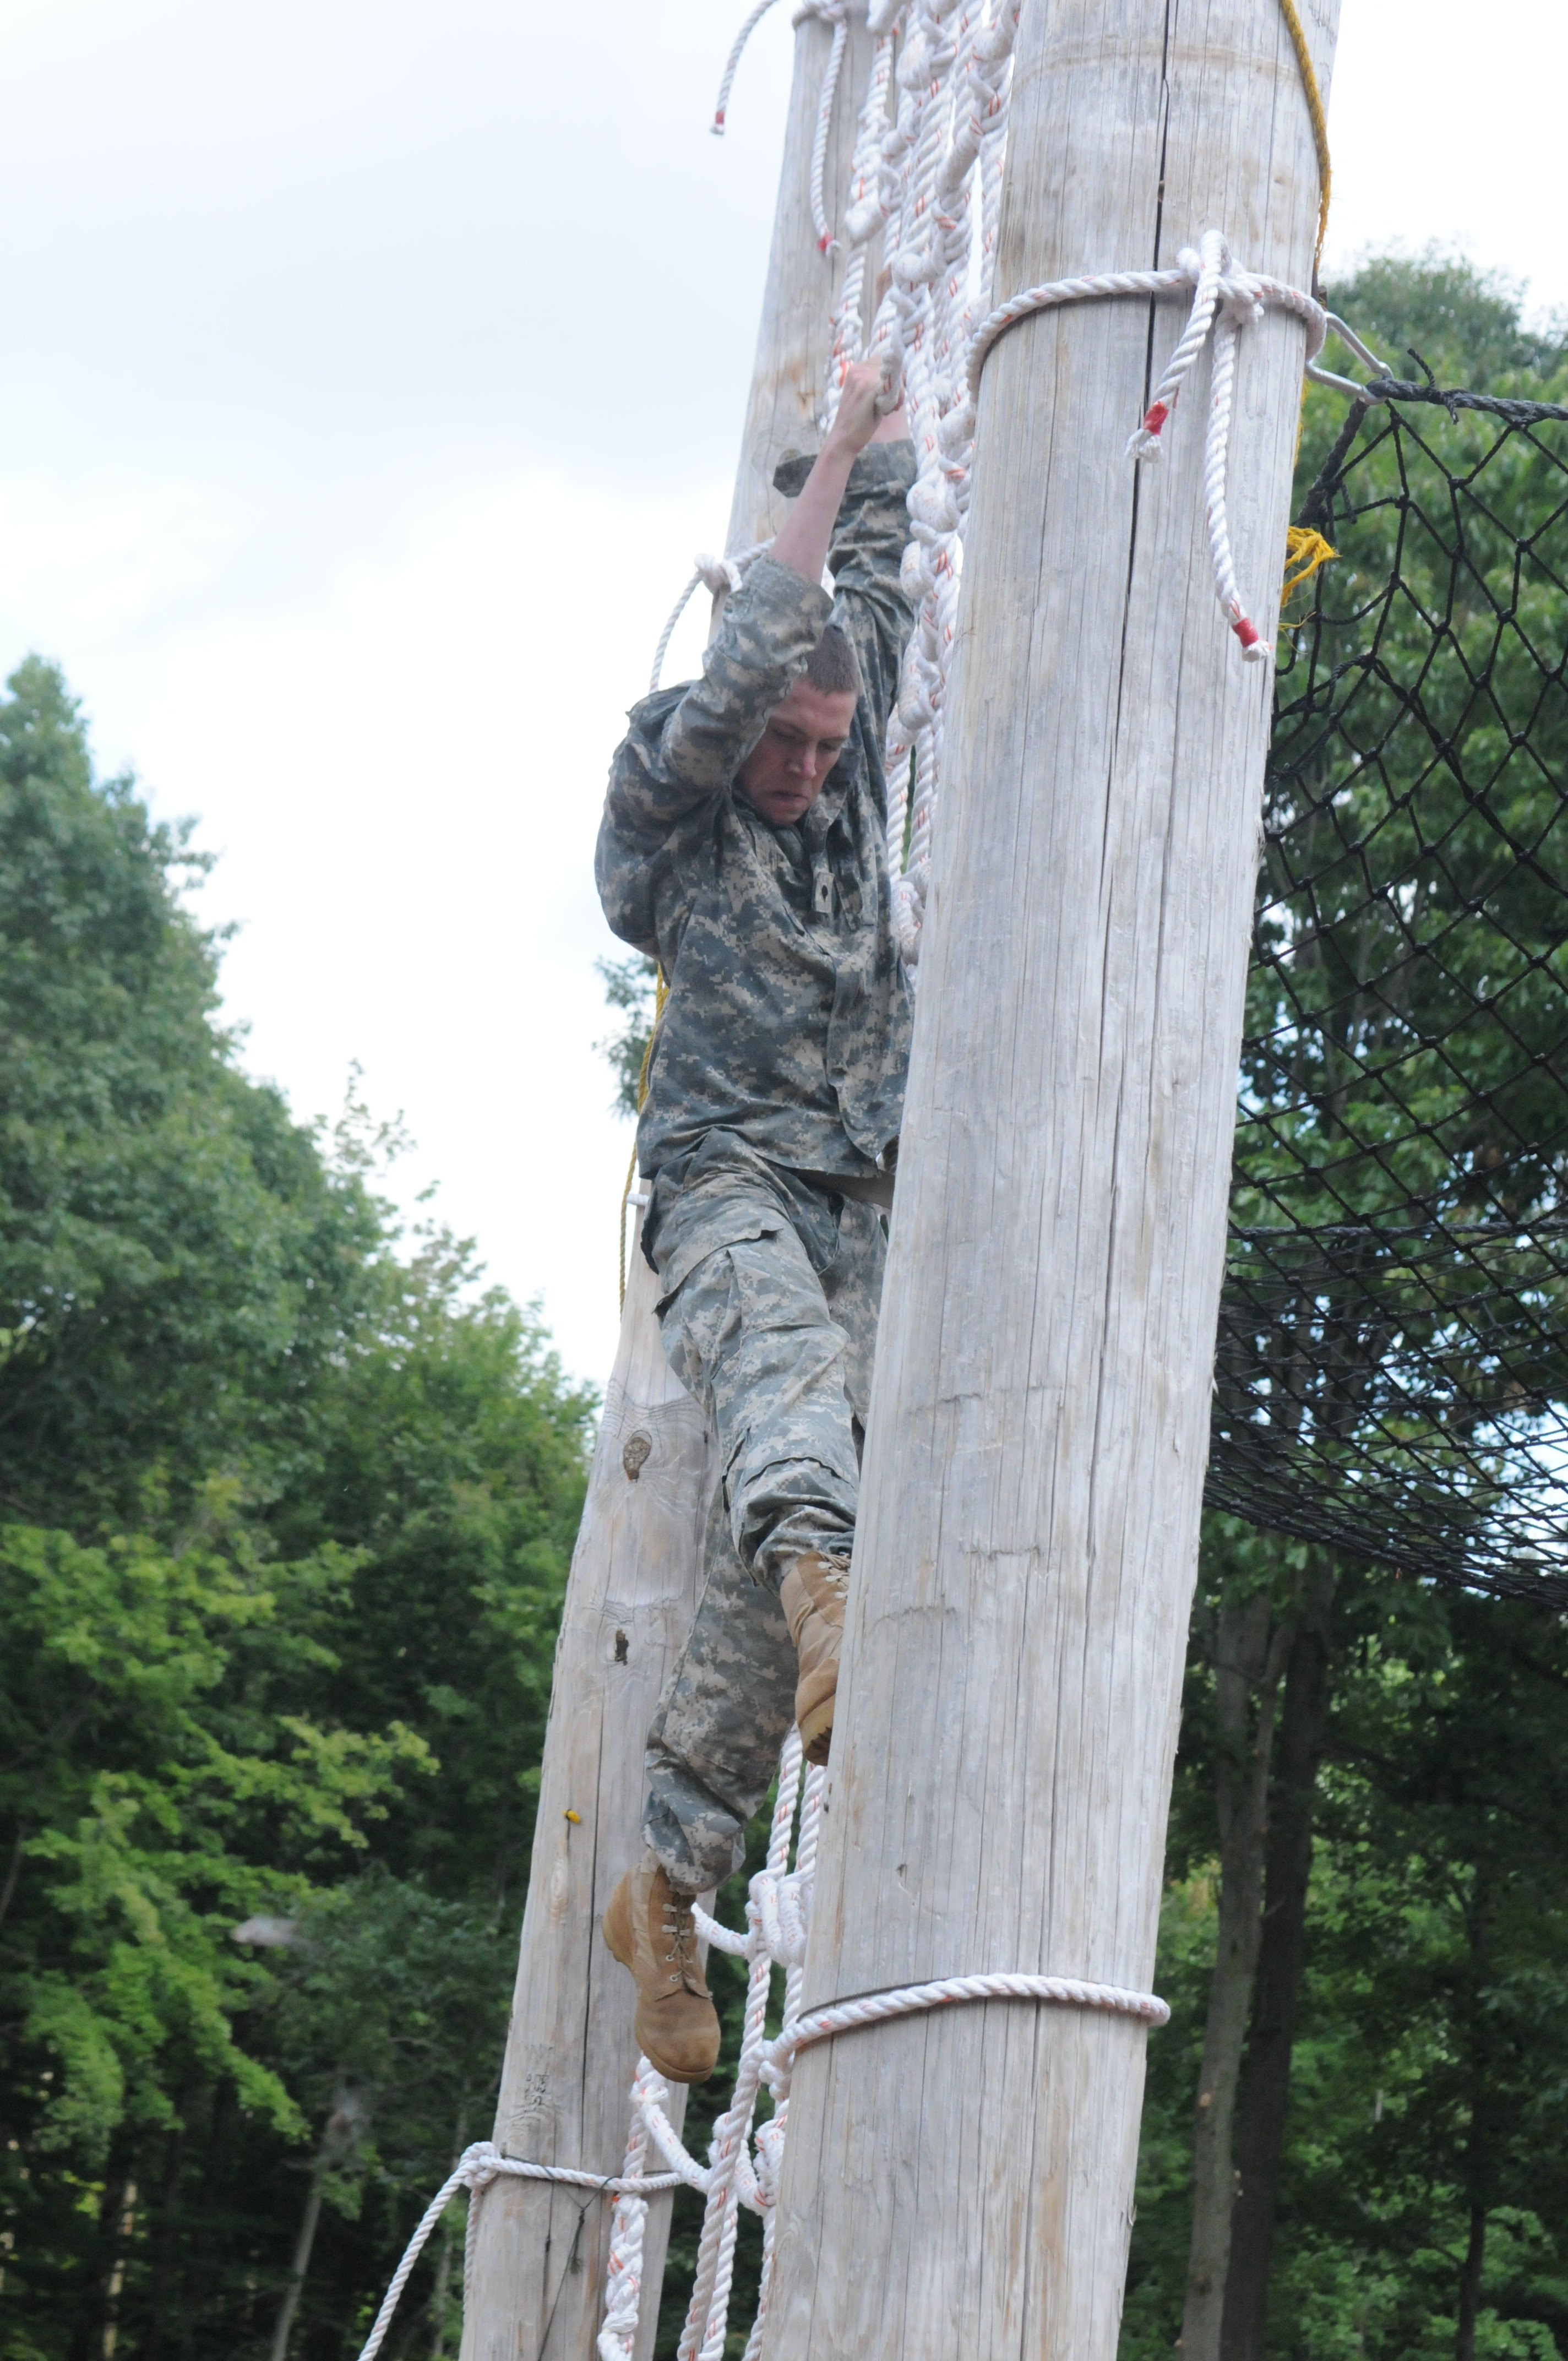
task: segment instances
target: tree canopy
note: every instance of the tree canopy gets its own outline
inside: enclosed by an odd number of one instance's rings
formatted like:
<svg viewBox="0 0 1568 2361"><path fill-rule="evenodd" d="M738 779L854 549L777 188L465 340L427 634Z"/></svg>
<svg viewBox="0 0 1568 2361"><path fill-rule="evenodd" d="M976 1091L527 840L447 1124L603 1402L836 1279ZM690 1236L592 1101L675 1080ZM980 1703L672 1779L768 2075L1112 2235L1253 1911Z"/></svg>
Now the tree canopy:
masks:
<svg viewBox="0 0 1568 2361"><path fill-rule="evenodd" d="M269 2345L283 2305L297 2298L293 2348L338 2352L374 2301L407 2220L491 2104L527 1866L554 1632L583 1489L594 1401L565 1380L535 1315L481 1286L470 1249L435 1230L404 1237L374 1184L378 1135L352 1103L333 1137L294 1121L278 1092L247 1077L216 1011L219 944L195 923L183 890L200 868L181 830L153 824L132 780L95 778L81 716L56 668L29 658L0 701L0 1993L4 2351L33 2357ZM291 2288L305 2222L319 2223L302 2290ZM445 2323L433 2271L421 2295L437 2344Z"/></svg>

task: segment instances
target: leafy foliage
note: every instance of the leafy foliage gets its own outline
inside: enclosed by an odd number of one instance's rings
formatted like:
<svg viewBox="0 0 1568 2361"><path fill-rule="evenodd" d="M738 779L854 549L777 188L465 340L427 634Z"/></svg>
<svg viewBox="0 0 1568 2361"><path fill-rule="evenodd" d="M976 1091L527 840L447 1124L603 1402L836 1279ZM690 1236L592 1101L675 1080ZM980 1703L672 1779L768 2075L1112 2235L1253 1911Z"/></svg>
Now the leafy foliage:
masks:
<svg viewBox="0 0 1568 2361"><path fill-rule="evenodd" d="M248 1081L214 1015L217 950L181 898L193 864L181 832L151 824L130 780L95 781L78 710L54 669L32 659L11 677L0 727L0 2351L46 2361L89 2353L233 2352L269 2343L303 2227L318 2217L291 2349L336 2355L352 2339L454 2147L488 2121L525 1881L554 1636L583 1489L594 1402L567 1385L534 1316L480 1286L469 1249L433 1230L403 1242L373 1180L385 1141L353 1104L331 1141L293 1123L278 1093ZM410 2319L434 2350L456 2327L449 2239L414 2287Z"/></svg>
<svg viewBox="0 0 1568 2361"><path fill-rule="evenodd" d="M1563 991L1568 973L1568 428L1424 409L1375 412L1349 446L1342 397L1309 390L1297 497L1316 500L1339 554L1283 641L1245 1045L1212 1499L1262 1521L1440 1573L1519 1588L1549 1573L1565 1586L1562 1443L1568 1438L1568 1075L1562 1059ZM1568 371L1540 377L1547 347L1518 328L1503 298L1453 265L1417 281L1376 266L1354 308L1443 352L1467 315L1502 387L1541 397L1568 393Z"/></svg>
<svg viewBox="0 0 1568 2361"><path fill-rule="evenodd" d="M1559 1233L1568 1122L1561 1050L1568 841L1563 812L1568 429L1507 432L1475 415L1374 413L1349 445L1340 400L1309 394L1296 493L1343 486L1317 518L1341 552L1284 639L1242 1097L1210 1500L1275 1530L1210 1517L1184 1707L1158 1972L1176 2015L1152 2049L1123 2352L1168 2352L1181 2326L1204 2015L1216 1960L1216 1794L1222 1772L1210 1628L1229 1604L1263 1595L1284 1616L1304 1546L1331 1540L1322 1767L1306 1800L1316 1843L1301 1860L1306 1934L1266 2343L1278 2356L1549 2355L1568 2349L1564 1869L1557 1829L1568 1750L1568 1659L1562 1615L1412 1579L1433 1570L1530 1592L1532 1559L1561 1561L1564 1300ZM1513 293L1455 262L1370 263L1335 303L1395 367L1537 401L1568 394L1562 334L1523 330Z"/></svg>
<svg viewBox="0 0 1568 2361"><path fill-rule="evenodd" d="M642 1073L654 1022L657 963L641 954L632 953L620 960L600 959L596 966L604 986L607 1004L621 1018L618 1029L595 1046L607 1060L618 1083L612 1105L616 1113L634 1119L639 1112Z"/></svg>
<svg viewBox="0 0 1568 2361"><path fill-rule="evenodd" d="M1337 1682L1309 1905L1309 1944L1273 2291L1270 2351L1296 2361L1448 2355L1454 2350L1468 2257L1474 2261L1477 2352L1536 2358L1563 2350L1568 2308L1568 1868L1559 1837L1568 1767L1568 1631L1530 1609L1353 1578L1341 1606ZM1191 2135L1215 1925L1201 1675L1190 1692L1161 1932L1158 1987L1173 2004L1173 2025L1152 2044L1123 2347L1124 2361L1169 2352L1179 2329L1186 2268Z"/></svg>

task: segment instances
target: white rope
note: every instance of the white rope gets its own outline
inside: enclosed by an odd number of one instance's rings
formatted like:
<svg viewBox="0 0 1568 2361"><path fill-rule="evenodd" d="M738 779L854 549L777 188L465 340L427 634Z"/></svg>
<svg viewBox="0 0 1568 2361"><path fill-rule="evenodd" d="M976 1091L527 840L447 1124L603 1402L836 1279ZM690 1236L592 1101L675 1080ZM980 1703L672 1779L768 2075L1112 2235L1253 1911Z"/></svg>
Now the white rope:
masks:
<svg viewBox="0 0 1568 2361"><path fill-rule="evenodd" d="M797 10L793 22L796 25L812 15L833 25L833 38L820 93L809 175L810 203L819 253L828 258L838 251L838 243L827 215L824 186L827 151L836 93L848 37L848 0L810 0Z"/></svg>
<svg viewBox="0 0 1568 2361"><path fill-rule="evenodd" d="M651 2176L630 2168L622 2176L604 2177L568 2168L546 2166L505 2157L490 2141L471 2144L424 2212L394 2273L358 2361L375 2361L414 2266L451 2200L461 2190L468 2190L471 2199L465 2259L465 2294L470 2294L478 2202L486 2189L498 2178L514 2178L562 2183L598 2193L643 2199L677 2186L681 2176L673 2171ZM652 2073L644 2059L639 2063L639 2080Z"/></svg>
<svg viewBox="0 0 1568 2361"><path fill-rule="evenodd" d="M887 129L887 104L893 67L894 33L906 0L875 0L868 16L873 42L871 68L852 154L845 214L848 252L839 302L831 313L826 401L820 424L824 434L832 424L847 368L861 357L864 346L861 324L869 245L886 219L883 203L882 150Z"/></svg>
<svg viewBox="0 0 1568 2361"><path fill-rule="evenodd" d="M1032 313L1080 301L1110 297L1157 297L1193 289L1191 311L1143 419L1127 444L1128 456L1141 462L1158 458L1163 434L1190 368L1212 335L1214 347L1204 472L1205 511L1217 598L1248 661L1266 661L1271 646L1248 615L1237 584L1230 539L1227 486L1237 343L1242 326L1262 319L1266 308L1280 309L1300 319L1307 327L1306 366L1313 363L1327 334L1327 314L1312 296L1268 276L1250 272L1235 264L1223 232L1208 230L1196 249L1183 248L1175 269L1094 275L1055 282L1026 291L993 311L976 331L969 349L968 378L972 390L990 350L1007 329ZM972 392L963 407L972 436Z"/></svg>
<svg viewBox="0 0 1568 2361"><path fill-rule="evenodd" d="M801 2018L770 2045L763 2077L771 2082L789 2071L801 2051L820 2041L898 2016L928 2012L964 2003L1014 1999L1041 2004L1071 2005L1131 2016L1155 2029L1169 2022L1170 2008L1157 1996L1097 1982L1011 1972L998 1972L938 1980L929 1983L894 1988L824 2006Z"/></svg>
<svg viewBox="0 0 1568 2361"><path fill-rule="evenodd" d="M918 474L909 500L912 533L902 576L916 612L887 741L888 849L895 928L906 963L916 966L929 871L931 829L939 785L941 732L948 660L956 624L969 488L968 434L955 442L948 421L966 396L964 362L974 310L988 300L1000 197L1002 155L1019 8L1016 0L993 0L985 11L962 0L915 0L898 74L901 95L899 120L883 140L884 177L879 202L887 221L893 340L903 368Z"/></svg>
<svg viewBox="0 0 1568 2361"><path fill-rule="evenodd" d="M757 4L744 20L729 54L723 72L711 127L714 136L724 137L729 98L740 59L751 34L774 4L774 0L757 0Z"/></svg>
<svg viewBox="0 0 1568 2361"><path fill-rule="evenodd" d="M751 563L771 544L763 542L731 557L698 552L693 559L694 570L683 589L662 631L654 653L648 694L657 693L670 642L690 600L700 586L706 588L713 598L738 589Z"/></svg>
<svg viewBox="0 0 1568 2361"><path fill-rule="evenodd" d="M617 2197L610 2226L604 2319L598 2339L598 2361L632 2361L638 2333L647 2199L684 2183L704 2194L705 2209L692 2296L678 2347L678 2361L722 2361L727 2337L740 2211L743 2207L762 2218L763 2253L757 2312L745 2352L757 2361L771 2294L779 2178L786 2138L791 2080L797 2058L810 2046L878 2023L953 2005L999 2000L1078 2006L1124 2015L1152 2027L1167 2023L1170 2011L1154 1995L1082 1980L1001 1972L945 1979L830 2003L802 2015L801 2003L824 1778L819 1768L803 1773L798 1732L790 1731L782 1757L765 1866L751 1880L744 1931L726 1927L698 1906L693 1909L698 1930L710 1946L748 1961L748 1988L737 2081L729 2105L715 2125L706 2166L689 2154L665 2112L669 2086L642 2058L630 2092L631 2123L621 2173L609 2178L505 2158L489 2141L468 2147L419 2223L388 2290L359 2361L374 2361L412 2268L446 2205L460 2188L471 2191L464 2295L470 2301L479 2199L489 2183L502 2176L552 2181ZM774 1969L785 1974L781 2030L769 2041L765 2025ZM754 2127L755 2110L764 2090L773 2099L772 2119ZM659 2174L645 2169L652 2147L670 2168Z"/></svg>
<svg viewBox="0 0 1568 2361"><path fill-rule="evenodd" d="M812 203L821 252L830 250L832 234L826 221L822 202L823 170L835 93L847 38L848 0L800 0L791 19L793 27L812 17L833 25L834 38L823 82L812 168ZM710 128L715 136L725 136L729 105L739 64L752 33L774 5L776 0L758 0L740 27L726 60Z"/></svg>
<svg viewBox="0 0 1568 2361"><path fill-rule="evenodd" d="M630 2361L635 2346L641 2302L643 2241L648 2209L647 2199L630 2185L643 2179L650 2125L644 2109L667 2095L667 2087L644 2059L640 2059L631 2092L632 2118L621 2178L623 2185L612 2218L606 2287L606 2315L596 2343L601 2361Z"/></svg>
<svg viewBox="0 0 1568 2361"><path fill-rule="evenodd" d="M888 747L890 859L896 925L906 962L915 964L929 871L931 829L939 782L942 714L956 617L970 492L975 414L974 390L986 358L999 338L1021 319L1080 301L1192 294L1190 315L1127 451L1135 461L1157 459L1165 429L1197 357L1212 336L1214 349L1204 457L1204 511L1216 597L1247 661L1267 662L1272 642L1251 619L1236 577L1228 511L1230 443L1239 332L1272 307L1299 318L1307 328L1306 366L1310 368L1324 340L1328 316L1310 294L1236 264L1223 233L1211 229L1168 270L1091 274L1027 290L991 311L970 336L960 381L937 414L910 504L914 538L905 559L904 580L918 605ZM912 816L905 800L912 749L916 776ZM977 98L964 141L985 113Z"/></svg>

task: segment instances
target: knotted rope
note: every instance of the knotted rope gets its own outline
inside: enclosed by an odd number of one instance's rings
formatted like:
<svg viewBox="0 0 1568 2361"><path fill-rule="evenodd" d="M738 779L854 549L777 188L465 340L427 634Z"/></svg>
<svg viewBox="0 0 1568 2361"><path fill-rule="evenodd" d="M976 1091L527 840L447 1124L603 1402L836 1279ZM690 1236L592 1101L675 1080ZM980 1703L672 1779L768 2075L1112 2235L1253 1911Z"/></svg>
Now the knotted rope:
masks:
<svg viewBox="0 0 1568 2361"><path fill-rule="evenodd" d="M765 1866L750 1882L745 1930L729 1929L698 1906L693 1911L699 1933L712 1947L748 1961L748 1987L737 2080L729 2105L715 2125L706 2166L688 2152L665 2112L669 2086L641 2058L630 2091L631 2124L621 2173L609 2177L509 2158L488 2141L470 2147L423 2213L389 2286L358 2361L375 2361L411 2273L446 2205L461 2188L471 2191L464 2290L470 2293L480 2198L495 2180L507 2177L554 2182L614 2197L606 2289L606 2314L597 2341L600 2361L631 2361L638 2331L644 2235L649 2198L685 2183L702 2193L706 2202L693 2290L677 2361L721 2361L727 2337L740 2211L742 2205L762 2218L763 2257L758 2307L746 2354L756 2361L771 2292L778 2189L794 2068L804 2049L828 2039L899 2017L969 2004L1005 2000L1080 2007L1124 2015L1152 2028L1168 2022L1168 2007L1156 1996L1085 1980L1000 1972L941 1979L800 2010L825 1774L814 1768L803 1778L798 1733L792 1731L784 1748ZM772 2041L764 2034L773 1971L785 1975L782 2026ZM764 2090L773 2099L772 2119L754 2128L756 2107ZM649 2149L656 2149L668 2169L648 2172Z"/></svg>
<svg viewBox="0 0 1568 2361"><path fill-rule="evenodd" d="M1018 0L993 0L986 9L957 0L912 0L897 70L899 115L882 138L883 166L875 205L864 210L868 231L883 223L891 288L872 337L902 374L919 474L909 498L912 535L902 575L916 614L887 741L888 851L895 927L905 961L916 964L929 866L931 827L939 783L941 728L948 658L956 625L969 482L967 457L956 466L948 422L964 390L964 363L975 312L988 302L995 246L1013 50L1019 19Z"/></svg>
<svg viewBox="0 0 1568 2361"><path fill-rule="evenodd" d="M471 2144L425 2210L397 2268L358 2360L375 2361L415 2264L451 2200L463 2189L472 2195L466 2247L465 2295L470 2294L478 2199L495 2180L507 2178L559 2182L596 2193L629 2197L644 2205L647 2197L678 2186L681 2176L672 2171L650 2176L630 2167L621 2176L603 2177L564 2167L545 2166L505 2157L490 2141ZM640 2071L646 2075L652 2072L641 2060ZM636 2252L640 2261L641 2238L638 2237Z"/></svg>
<svg viewBox="0 0 1568 2361"><path fill-rule="evenodd" d="M1327 333L1327 313L1313 297L1274 278L1239 268L1222 232L1208 230L1196 248L1183 248L1174 269L1100 274L1052 282L1023 291L992 313L976 332L970 348L968 373L970 390L962 415L972 438L973 390L985 360L1000 337L1025 316L1081 301L1120 297L1158 297L1194 290L1190 315L1143 419L1127 444L1128 456L1141 462L1158 458L1163 433L1198 356L1212 336L1212 386L1204 462L1204 506L1218 601L1248 661L1267 661L1272 648L1246 612L1236 579L1230 533L1227 485L1237 347L1242 326L1261 320L1266 308L1282 309L1307 325L1306 364L1314 361Z"/></svg>

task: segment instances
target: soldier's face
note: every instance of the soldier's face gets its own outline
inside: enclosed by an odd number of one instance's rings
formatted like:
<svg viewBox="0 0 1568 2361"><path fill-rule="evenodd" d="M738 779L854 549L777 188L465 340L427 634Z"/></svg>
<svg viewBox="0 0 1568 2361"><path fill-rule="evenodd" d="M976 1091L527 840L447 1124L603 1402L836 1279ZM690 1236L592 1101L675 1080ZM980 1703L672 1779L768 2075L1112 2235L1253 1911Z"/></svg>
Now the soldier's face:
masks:
<svg viewBox="0 0 1568 2361"><path fill-rule="evenodd" d="M794 686L785 698L771 712L763 736L741 766L736 781L754 810L773 825L796 823L815 802L848 740L858 701L855 692L822 693L803 680Z"/></svg>

